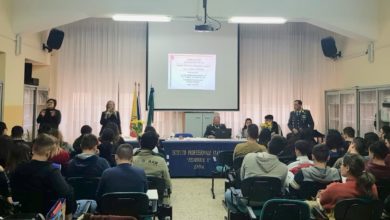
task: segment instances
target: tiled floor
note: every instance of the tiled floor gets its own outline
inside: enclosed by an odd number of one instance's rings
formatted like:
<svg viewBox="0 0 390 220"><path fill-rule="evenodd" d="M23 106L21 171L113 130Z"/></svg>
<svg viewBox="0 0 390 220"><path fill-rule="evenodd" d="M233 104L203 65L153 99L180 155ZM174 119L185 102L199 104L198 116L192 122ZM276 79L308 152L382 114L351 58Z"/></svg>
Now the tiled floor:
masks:
<svg viewBox="0 0 390 220"><path fill-rule="evenodd" d="M172 190L171 201L173 209L173 220L223 220L226 212L222 204L222 201L224 197L224 179L216 179L215 186L216 198L212 200L211 193L211 179L172 179Z"/></svg>

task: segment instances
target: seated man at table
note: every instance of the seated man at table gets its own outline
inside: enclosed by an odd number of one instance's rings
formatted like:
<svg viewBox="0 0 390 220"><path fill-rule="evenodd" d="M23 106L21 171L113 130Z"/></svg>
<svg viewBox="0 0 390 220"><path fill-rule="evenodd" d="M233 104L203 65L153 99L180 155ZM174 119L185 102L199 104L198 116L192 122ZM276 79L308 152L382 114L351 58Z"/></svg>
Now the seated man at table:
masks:
<svg viewBox="0 0 390 220"><path fill-rule="evenodd" d="M259 132L258 126L256 124L252 124L248 126L247 131L247 142L243 143L237 144L234 150L233 159L240 157L243 157L249 153L264 152L267 150L266 147L257 143L257 140Z"/></svg>
<svg viewBox="0 0 390 220"><path fill-rule="evenodd" d="M155 132L150 131L144 133L140 139L141 149L136 153L134 157L133 164L135 167L139 167L145 170L146 176L158 177L164 179L166 184L166 188L167 188L169 193L171 189L171 181L169 172L168 167L164 159L157 153L153 152L153 149L157 146L159 137ZM164 204L169 204L168 198L164 198Z"/></svg>
<svg viewBox="0 0 390 220"><path fill-rule="evenodd" d="M216 131L220 129L226 129L226 128L225 124L221 124L220 121L220 117L219 115L215 115L213 119L213 123L207 126L204 136L204 137L211 138L215 138L216 134Z"/></svg>
<svg viewBox="0 0 390 220"><path fill-rule="evenodd" d="M133 149L131 145L127 144L121 144L118 148L116 152L115 158L117 166L108 169L103 172L97 191L97 197L99 202L103 195L107 193L118 192L144 192L146 193L148 189L146 176L143 169L132 166L133 153Z"/></svg>

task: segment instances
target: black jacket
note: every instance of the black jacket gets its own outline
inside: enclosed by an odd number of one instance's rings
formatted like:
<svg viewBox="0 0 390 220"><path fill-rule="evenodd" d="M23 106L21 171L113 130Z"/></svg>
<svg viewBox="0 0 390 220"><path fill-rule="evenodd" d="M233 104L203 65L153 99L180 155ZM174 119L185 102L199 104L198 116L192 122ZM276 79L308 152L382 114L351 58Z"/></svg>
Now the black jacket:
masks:
<svg viewBox="0 0 390 220"><path fill-rule="evenodd" d="M98 155L78 154L75 158L70 161L69 164L67 168L67 177L101 177L102 174L104 170L108 169L110 167L107 161L103 158L96 156Z"/></svg>
<svg viewBox="0 0 390 220"><path fill-rule="evenodd" d="M107 111L103 111L101 116L100 123L102 126L100 133L101 134L107 124L110 122L114 123L118 126L120 134L122 134L121 128L121 124L119 112L117 111L114 112L116 113L109 115L105 112Z"/></svg>
<svg viewBox="0 0 390 220"><path fill-rule="evenodd" d="M22 205L22 211L29 212L34 212L47 213L53 204L52 202L62 198L66 198L66 212L67 214L75 212L76 204L73 195L73 190L67 183L61 174L60 170L52 165L52 163L47 161L41 161L33 160L19 165L10 177L10 182L13 198L16 201L20 201Z"/></svg>
<svg viewBox="0 0 390 220"><path fill-rule="evenodd" d="M208 125L204 134L204 137L207 137L211 135L215 136L216 130L222 129L226 129L226 128L225 124L221 124L218 126L216 126L212 124Z"/></svg>
<svg viewBox="0 0 390 220"><path fill-rule="evenodd" d="M39 128L41 128L41 126L46 125L50 127L51 128L58 129L58 127L61 121L61 113L59 110L55 109L45 109L41 111L45 111L45 115L43 117L39 112L39 115L37 119L37 123L40 123Z"/></svg>
<svg viewBox="0 0 390 220"><path fill-rule="evenodd" d="M290 130L293 130L294 128L298 130L310 129L313 130L314 128L314 122L311 114L309 110L303 110L299 111L294 111L290 112L290 118L289 116L288 126Z"/></svg>

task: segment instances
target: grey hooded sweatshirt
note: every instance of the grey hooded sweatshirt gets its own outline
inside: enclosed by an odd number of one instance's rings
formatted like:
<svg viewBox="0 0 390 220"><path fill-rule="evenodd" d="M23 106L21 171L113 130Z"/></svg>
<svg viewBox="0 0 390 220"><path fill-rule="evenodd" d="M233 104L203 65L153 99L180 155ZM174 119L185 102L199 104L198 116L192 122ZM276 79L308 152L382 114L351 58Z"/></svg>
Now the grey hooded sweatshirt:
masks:
<svg viewBox="0 0 390 220"><path fill-rule="evenodd" d="M333 182L340 181L341 177L339 172L336 168L328 167L324 168L320 168L315 166L310 166L312 167L302 168L294 177L294 181L289 185L295 189L299 189L301 184L305 181L313 182L317 182L327 184Z"/></svg>
<svg viewBox="0 0 390 220"><path fill-rule="evenodd" d="M270 154L266 152L260 152L258 153L250 153L246 155L243 161L240 174L242 180L251 177L263 177L261 176L270 177L275 177L280 179L283 187L285 182L288 170L286 165L282 163L278 160L277 156Z"/></svg>

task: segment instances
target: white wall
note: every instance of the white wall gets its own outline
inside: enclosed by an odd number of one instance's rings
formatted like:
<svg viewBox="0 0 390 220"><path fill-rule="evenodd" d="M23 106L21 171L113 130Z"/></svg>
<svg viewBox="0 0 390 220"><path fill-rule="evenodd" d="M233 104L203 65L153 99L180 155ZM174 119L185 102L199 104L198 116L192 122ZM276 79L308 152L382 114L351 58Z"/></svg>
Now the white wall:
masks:
<svg viewBox="0 0 390 220"><path fill-rule="evenodd" d="M327 0L325 1L315 0L211 0L208 2L210 15L224 19L233 16L282 16L295 21L305 21L342 34L353 37L360 37L368 39L376 39L377 35L377 0ZM201 13L201 0L166 0L162 1L148 0L137 1L121 0L110 1L104 0L36 0L32 1L28 0L12 0L12 24L13 30L17 33L33 31L39 31L66 24L89 17L107 17L116 13L151 14L164 14L169 15L183 19L183 17L193 17Z"/></svg>
<svg viewBox="0 0 390 220"><path fill-rule="evenodd" d="M3 53L0 56L0 78L4 83L4 94L3 99L4 107L3 120L11 127L15 125L21 125L23 122L23 106L24 84L24 64L26 60L28 60L47 65L50 63L50 56L41 50L41 33L33 34L23 34L22 36L21 55L15 55L16 34L13 31L11 27L10 5L10 1L6 0L0 0L0 53Z"/></svg>

